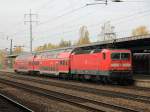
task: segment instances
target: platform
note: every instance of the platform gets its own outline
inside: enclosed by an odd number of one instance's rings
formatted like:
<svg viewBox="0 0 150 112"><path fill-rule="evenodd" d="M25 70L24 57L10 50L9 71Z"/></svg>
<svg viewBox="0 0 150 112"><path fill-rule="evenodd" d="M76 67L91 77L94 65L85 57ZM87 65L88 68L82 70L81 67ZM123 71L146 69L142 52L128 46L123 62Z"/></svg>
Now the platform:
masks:
<svg viewBox="0 0 150 112"><path fill-rule="evenodd" d="M135 85L138 86L142 87L146 87L150 88L150 75L137 74L139 75L134 75Z"/></svg>

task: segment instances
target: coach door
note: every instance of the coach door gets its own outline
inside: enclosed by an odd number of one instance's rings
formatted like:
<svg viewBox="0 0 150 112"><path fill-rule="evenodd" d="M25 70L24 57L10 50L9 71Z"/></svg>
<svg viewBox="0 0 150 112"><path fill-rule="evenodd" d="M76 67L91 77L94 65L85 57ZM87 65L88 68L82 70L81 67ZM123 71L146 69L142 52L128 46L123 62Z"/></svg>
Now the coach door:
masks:
<svg viewBox="0 0 150 112"><path fill-rule="evenodd" d="M106 69L106 67L108 60L105 59L107 59L106 56L106 52L102 52L102 55L100 67L102 71L105 71Z"/></svg>
<svg viewBox="0 0 150 112"><path fill-rule="evenodd" d="M63 59L59 61L59 68L60 72L62 72L66 73L68 70L68 63L69 65L68 59Z"/></svg>

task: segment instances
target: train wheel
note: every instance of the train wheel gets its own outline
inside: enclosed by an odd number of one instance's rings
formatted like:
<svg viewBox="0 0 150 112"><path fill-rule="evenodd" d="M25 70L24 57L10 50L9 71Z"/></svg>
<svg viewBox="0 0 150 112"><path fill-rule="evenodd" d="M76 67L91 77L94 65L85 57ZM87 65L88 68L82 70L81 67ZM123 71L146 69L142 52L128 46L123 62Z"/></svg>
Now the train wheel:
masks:
<svg viewBox="0 0 150 112"><path fill-rule="evenodd" d="M14 70L15 73L20 73L16 70Z"/></svg>
<svg viewBox="0 0 150 112"><path fill-rule="evenodd" d="M75 80L79 81L79 75L77 73L75 76Z"/></svg>
<svg viewBox="0 0 150 112"><path fill-rule="evenodd" d="M86 80L88 80L92 78L90 75L83 75L83 78Z"/></svg>
<svg viewBox="0 0 150 112"><path fill-rule="evenodd" d="M99 76L99 82L103 84L103 77L101 76Z"/></svg>
<svg viewBox="0 0 150 112"><path fill-rule="evenodd" d="M62 73L60 73L58 77L60 79L64 79L64 78Z"/></svg>
<svg viewBox="0 0 150 112"><path fill-rule="evenodd" d="M84 77L85 76L80 74L79 76L79 80L82 81L83 81Z"/></svg>
<svg viewBox="0 0 150 112"><path fill-rule="evenodd" d="M126 85L126 81L122 79L119 79L117 82L119 83L117 84L123 86Z"/></svg>
<svg viewBox="0 0 150 112"><path fill-rule="evenodd" d="M66 80L70 80L70 76L67 74L65 74L65 78Z"/></svg>
<svg viewBox="0 0 150 112"><path fill-rule="evenodd" d="M74 74L72 75L73 79L73 80L77 80L77 78L78 78L76 74Z"/></svg>
<svg viewBox="0 0 150 112"><path fill-rule="evenodd" d="M100 81L103 85L104 84L103 77L101 75L100 80Z"/></svg>
<svg viewBox="0 0 150 112"><path fill-rule="evenodd" d="M36 73L37 76L40 76L40 72L38 70Z"/></svg>
<svg viewBox="0 0 150 112"><path fill-rule="evenodd" d="M107 84L107 80L106 77L103 77L102 80L103 84Z"/></svg>
<svg viewBox="0 0 150 112"><path fill-rule="evenodd" d="M58 76L58 79L61 79L60 73Z"/></svg>
<svg viewBox="0 0 150 112"><path fill-rule="evenodd" d="M33 72L32 71L28 71L27 74L32 75L33 75Z"/></svg>
<svg viewBox="0 0 150 112"><path fill-rule="evenodd" d="M134 84L134 80L133 79L129 79L126 81L128 85L133 85Z"/></svg>
<svg viewBox="0 0 150 112"><path fill-rule="evenodd" d="M60 75L62 79L67 80L68 79L67 74L62 73L61 75Z"/></svg>
<svg viewBox="0 0 150 112"><path fill-rule="evenodd" d="M79 74L78 77L79 81L82 81L83 77L83 75Z"/></svg>
<svg viewBox="0 0 150 112"><path fill-rule="evenodd" d="M71 74L66 74L68 78L68 80L72 80L73 79L73 75Z"/></svg>
<svg viewBox="0 0 150 112"><path fill-rule="evenodd" d="M107 77L108 83L109 84L113 84L113 80L111 78Z"/></svg>

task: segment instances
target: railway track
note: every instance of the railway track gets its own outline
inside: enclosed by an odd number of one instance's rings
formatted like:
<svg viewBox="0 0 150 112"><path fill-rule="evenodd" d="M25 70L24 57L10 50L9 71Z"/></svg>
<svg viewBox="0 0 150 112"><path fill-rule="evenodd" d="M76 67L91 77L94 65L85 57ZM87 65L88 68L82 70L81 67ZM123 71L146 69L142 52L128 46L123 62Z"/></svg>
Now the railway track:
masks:
<svg viewBox="0 0 150 112"><path fill-rule="evenodd" d="M41 88L25 84L20 83L15 81L8 80L6 79L0 78L0 82L7 85L19 88L20 89L22 89L33 93L42 96L55 100L56 100L70 104L93 112L100 112L113 111L117 112L115 111L130 112L139 112L142 110L136 110L131 108L118 105L107 103L103 101L98 101L92 100L85 98L79 97L81 96L76 96L72 95L59 92L54 91Z"/></svg>
<svg viewBox="0 0 150 112"><path fill-rule="evenodd" d="M0 93L0 103L1 101L0 108L0 112L34 112L32 110L26 107L12 99L11 99L3 94Z"/></svg>
<svg viewBox="0 0 150 112"><path fill-rule="evenodd" d="M150 92L150 88L141 87L135 86L125 86L113 85L113 87L117 88L121 88L133 90L133 89L139 91L146 91ZM11 74L16 75L16 74L17 73L10 71L12 72L8 71L0 71L0 74L3 73ZM86 82L86 84L97 85L99 85L99 83L96 83ZM44 77L45 79L45 76L35 75L37 76L33 75L30 75L31 78L32 77ZM75 82L80 83L78 82L83 83L80 81L70 80L66 80L70 82ZM29 76L28 74L22 74L24 75L20 74L17 74L19 76ZM53 77L53 80L57 80L59 79L54 79ZM46 76L46 78L50 78L48 77ZM65 80L60 80L63 81Z"/></svg>
<svg viewBox="0 0 150 112"><path fill-rule="evenodd" d="M10 76L9 77L16 79L27 81L29 81L42 84L49 85L62 88L73 90L84 92L86 92L100 96L113 97L127 99L139 102L146 103L150 103L150 97L146 96L137 95L133 94L124 93L120 92L116 92L107 90L102 90L94 88L80 86L76 85L68 84L60 83L52 81L47 81L39 79L34 79L30 77Z"/></svg>

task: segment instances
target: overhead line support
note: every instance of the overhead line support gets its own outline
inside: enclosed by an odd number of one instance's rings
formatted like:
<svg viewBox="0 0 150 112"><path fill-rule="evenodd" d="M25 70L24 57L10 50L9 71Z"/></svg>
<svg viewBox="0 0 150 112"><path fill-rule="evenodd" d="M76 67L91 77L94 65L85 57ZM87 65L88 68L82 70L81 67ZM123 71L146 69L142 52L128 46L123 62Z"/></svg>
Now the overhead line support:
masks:
<svg viewBox="0 0 150 112"><path fill-rule="evenodd" d="M30 51L32 54L32 44L33 38L32 37L33 33L32 32L33 28L32 27L32 23L36 22L37 23L39 21L35 21L32 19L34 15L35 16L36 16L37 19L38 15L39 14L33 14L31 10L30 8L30 13L28 14L24 14L25 19L27 15L29 18L29 20L28 21L24 21L25 24L28 23L30 24Z"/></svg>

